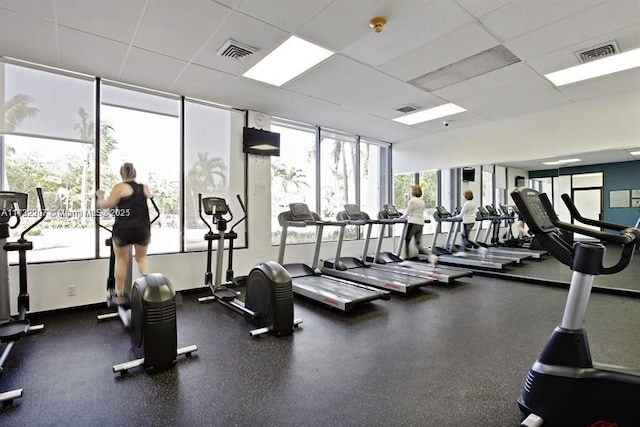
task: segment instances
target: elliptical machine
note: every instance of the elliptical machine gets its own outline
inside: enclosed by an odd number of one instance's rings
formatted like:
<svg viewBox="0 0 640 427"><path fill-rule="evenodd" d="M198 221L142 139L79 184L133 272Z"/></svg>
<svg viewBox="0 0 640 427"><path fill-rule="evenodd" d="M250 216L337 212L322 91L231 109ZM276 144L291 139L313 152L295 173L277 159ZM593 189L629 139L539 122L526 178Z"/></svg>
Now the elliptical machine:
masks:
<svg viewBox="0 0 640 427"><path fill-rule="evenodd" d="M28 233L46 218L46 210L41 187L36 189L40 207L40 217L34 223L21 233L19 240L15 242L6 242L10 234L9 229L14 229L19 225L21 216L28 209L28 194L8 191L0 191L0 264L3 270L0 276L0 343L6 344L0 358L0 371L2 371L5 362L16 342L29 333L42 330L45 325L31 325L26 315L30 308L27 281L27 268L26 251L33 249L33 243L25 238ZM9 286L9 266L7 255L8 251L19 251L19 293L17 301L18 313L17 317L11 317ZM14 399L22 397L24 389L17 389L0 393L0 401L5 405L10 405ZM8 224L12 217L16 217L16 222L12 225Z"/></svg>
<svg viewBox="0 0 640 427"><path fill-rule="evenodd" d="M238 194L237 198L245 215L226 232L227 224L233 219L233 215L225 199L217 197L203 197L199 193L199 215L209 230L204 237L207 242L207 265L205 275L205 285L211 289L212 296L198 298L199 303L214 300L244 316L246 320L259 328L249 332L252 337L267 333L272 333L277 336L290 335L303 320L293 318L293 290L291 277L285 268L276 262L268 261L254 266L248 276L233 278L233 241L239 236L232 230L247 218L245 205ZM229 240L228 268L226 274L226 284L222 284L222 269L225 240ZM246 286L244 302L237 298L238 292L230 287L234 285ZM217 242L215 281L212 272L213 240ZM212 216L212 221L218 232L213 232L211 225L202 214Z"/></svg>
<svg viewBox="0 0 640 427"><path fill-rule="evenodd" d="M169 279L158 272L140 276L132 285L133 265L131 250L128 259L127 276L125 280L125 291L130 297L131 304L127 306L123 305L115 305L117 311L97 316L98 322L119 317L124 326L130 332L132 348L137 359L112 366L113 372L125 375L130 369L141 366L146 370L158 370L170 368L175 364L178 355L184 355L189 358L197 350L197 346L193 345L177 348L176 297L176 293ZM113 295L115 291L115 254L113 248L113 241L111 237L105 239L105 245L110 247L109 272L107 283L107 289L108 295ZM160 213L155 201L150 198L156 213L151 225L159 218ZM99 224L103 229L112 232L109 228Z"/></svg>
<svg viewBox="0 0 640 427"><path fill-rule="evenodd" d="M585 224L617 232L613 234L560 221L557 216L546 194L529 188L519 188L511 194L523 217L539 241L553 256L573 270L572 278L561 324L554 331L540 356L527 375L522 394L518 401L521 410L527 417L521 425L530 427L539 426L543 423L562 426L640 426L640 371L609 365L601 365L592 363L586 331L584 327L585 315L594 279L598 274L615 274L628 266L636 246L640 245L640 229L607 222L582 218L568 195L564 194L562 198L576 220ZM612 267L603 267L605 248L601 243L577 242L572 248L560 234L560 230L572 231L598 239L604 242L622 245L621 257Z"/></svg>

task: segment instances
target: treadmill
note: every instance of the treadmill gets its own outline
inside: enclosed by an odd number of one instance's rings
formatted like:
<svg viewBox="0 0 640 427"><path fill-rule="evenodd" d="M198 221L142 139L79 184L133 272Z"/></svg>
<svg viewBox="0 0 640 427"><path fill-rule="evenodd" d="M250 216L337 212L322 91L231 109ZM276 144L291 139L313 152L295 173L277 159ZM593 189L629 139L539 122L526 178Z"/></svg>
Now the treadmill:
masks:
<svg viewBox="0 0 640 427"><path fill-rule="evenodd" d="M509 248L500 246L499 241L500 225L503 219L502 215L498 214L491 205L486 205L486 207L480 206L477 208L476 219L480 224L476 229L474 237L474 242L479 245L487 249L491 255L512 259L518 263L525 259L532 258L533 254L526 253L518 250L513 251ZM482 228L481 223L489 220L492 224L486 230L481 241L480 234ZM491 235L491 239L489 244L489 235Z"/></svg>
<svg viewBox="0 0 640 427"><path fill-rule="evenodd" d="M505 246L500 243L500 225L503 220L507 220L507 233L510 233L511 224L509 222L512 218L501 204L502 215L491 205L486 205L486 207L478 207L477 217L479 221L491 221L491 227L486 232L482 241L490 251L499 255L515 256L519 256L523 259L530 258L539 259L547 252L542 250L532 250L520 247L512 246ZM475 238L476 242L478 242L480 226L476 231ZM488 242L490 234L492 241Z"/></svg>
<svg viewBox="0 0 640 427"><path fill-rule="evenodd" d="M390 292L348 281L323 275L319 270L303 263L283 264L288 227L317 227L316 242L312 266L318 266L320 244L325 221L321 221L319 215L310 211L307 205L303 203L294 203L289 205L289 210L282 212L278 215L278 220L282 228L280 242L278 261L285 268L292 278L293 293L300 295L345 312L351 312L356 305L379 299L390 300Z"/></svg>
<svg viewBox="0 0 640 427"><path fill-rule="evenodd" d="M488 270L504 270L507 265L515 263L512 259L507 259L489 255L485 257L479 254L468 252L463 256L454 256L455 239L463 219L452 216L443 206L437 206L433 216L437 223L436 229L434 233L431 245L432 253L439 257L439 262L444 264L469 267ZM451 225L445 241L444 246L437 246L437 239L441 231L442 222L449 222Z"/></svg>
<svg viewBox="0 0 640 427"><path fill-rule="evenodd" d="M464 277L472 277L474 271L452 267L436 266L428 263L428 257L418 255L417 260L405 260L400 256L405 243L405 236L408 230L408 222L404 219L400 219L401 214L394 205L384 205L382 210L378 214L378 219L377 223L381 225L375 252L372 256L367 256L367 260L376 264L381 264L388 268L393 268L399 271L415 271L428 274L442 283L451 283L457 279ZM382 253L381 248L384 236L385 226L389 228L399 223L404 225L396 253L386 251ZM431 220L425 220L426 224Z"/></svg>
<svg viewBox="0 0 640 427"><path fill-rule="evenodd" d="M334 259L324 260L322 272L328 275L388 290L398 294L407 295L417 288L432 284L438 280L434 277L426 277L416 274L402 273L383 269L356 257L342 257L341 252L345 227L341 227L338 240ZM338 213L339 224L364 226L372 224L371 219L365 214L360 211L361 219L345 219L344 213ZM344 207L350 209L354 207L360 209L355 205L347 205ZM351 213L355 215L356 211Z"/></svg>

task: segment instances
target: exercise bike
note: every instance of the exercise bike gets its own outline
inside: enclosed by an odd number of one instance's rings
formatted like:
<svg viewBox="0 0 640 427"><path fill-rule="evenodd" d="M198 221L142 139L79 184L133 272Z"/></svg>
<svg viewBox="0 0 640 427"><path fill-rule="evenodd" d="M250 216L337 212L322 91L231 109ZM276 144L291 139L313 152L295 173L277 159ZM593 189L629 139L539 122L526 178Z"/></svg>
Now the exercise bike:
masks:
<svg viewBox="0 0 640 427"><path fill-rule="evenodd" d="M238 194L237 198L245 215L226 232L227 224L233 219L233 215L225 199L217 197L203 197L199 193L199 215L209 230L204 238L207 243L207 260L205 276L205 286L209 287L212 295L199 298L198 302L216 301L243 315L247 321L258 328L249 332L252 337L271 332L276 336L291 335L303 320L293 318L293 290L291 276L280 264L272 261L263 262L253 267L248 276L234 277L232 268L233 252L233 242L238 236L233 229L247 218L246 207ZM225 240L229 241L228 267L226 275L226 284L222 284L222 269ZM217 241L215 280L212 271L213 240ZM231 287L245 286L245 301L238 300L239 293ZM214 233L210 223L206 219L203 214L212 216L212 221L218 232Z"/></svg>
<svg viewBox="0 0 640 427"><path fill-rule="evenodd" d="M175 364L178 355L184 355L191 358L193 352L197 351L197 346L193 345L177 348L176 297L176 293L171 283L167 277L158 273L153 273L141 276L132 284L132 253L130 249L127 268L127 276L125 280L125 293L130 296L131 303L127 305L115 305L108 299L107 304L116 308L115 312L104 314L97 316L98 321L119 318L130 333L132 346L136 359L113 366L113 372L125 375L130 369L142 366L144 370L158 370L170 368ZM107 291L109 296L115 295L115 255L113 247L113 241L110 237L105 240L106 246L110 247L109 271L107 282ZM150 199L156 213L151 225L159 218L160 213L155 201ZM103 225L98 224L104 229L112 233L112 230Z"/></svg>
<svg viewBox="0 0 640 427"><path fill-rule="evenodd" d="M0 277L0 343L6 344L0 358L0 371L2 371L4 364L16 342L31 332L44 330L44 325L31 325L26 315L30 308L27 281L27 270L26 251L33 249L33 243L24 236L46 218L46 210L41 187L36 189L40 206L40 217L35 222L22 232L18 241L14 242L6 242L10 234L9 229L14 229L19 225L22 214L28 209L28 194L8 191L0 191L0 263L2 270ZM19 257L19 293L17 302L18 312L17 317L11 317L9 288L9 266L7 255L8 251L18 251ZM22 388L0 393L0 401L5 405L11 405L14 399L22 397L23 391ZM9 224L12 216L16 218L14 225Z"/></svg>
<svg viewBox="0 0 640 427"><path fill-rule="evenodd" d="M531 427L545 424L563 426L640 426L640 372L629 368L593 363L584 325L587 306L595 276L602 274L615 274L628 266L635 249L640 243L640 229L607 222L583 218L567 194L561 196L576 221L599 228L598 230L560 221L557 216L546 194L529 188L519 188L511 194L523 217L539 241L553 256L573 270L572 278L561 324L554 331L537 361L533 365L526 378L522 394L518 401L521 411L527 416L521 425ZM622 245L621 257L614 266L604 267L605 247L600 243L579 242L572 246L559 234L561 230L575 232L595 238L603 242ZM600 228L615 231L616 234L600 231Z"/></svg>

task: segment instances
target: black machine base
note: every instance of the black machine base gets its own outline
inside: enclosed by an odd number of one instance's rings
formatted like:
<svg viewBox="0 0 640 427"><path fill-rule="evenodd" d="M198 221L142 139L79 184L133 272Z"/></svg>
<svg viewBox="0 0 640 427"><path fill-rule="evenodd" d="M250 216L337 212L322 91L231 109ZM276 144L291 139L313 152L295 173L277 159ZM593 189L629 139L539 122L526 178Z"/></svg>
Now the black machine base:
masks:
<svg viewBox="0 0 640 427"><path fill-rule="evenodd" d="M295 326L293 308L293 290L291 277L285 268L276 262L268 261L255 266L246 279L246 286L245 307L259 315L253 318L245 313L246 320L259 327L267 327L275 336L289 335L293 333Z"/></svg>
<svg viewBox="0 0 640 427"><path fill-rule="evenodd" d="M544 419L544 425L563 426L640 426L640 374L631 375L631 370L614 366L592 364L586 332L582 330L567 330L557 326L540 357L530 370L526 378L522 395L518 400L518 405L524 414L534 414Z"/></svg>
<svg viewBox="0 0 640 427"><path fill-rule="evenodd" d="M144 365L145 369L165 369L174 365L177 356L176 352L177 346L177 333L175 292L168 279L161 274L156 273L144 275L137 279L132 288L131 303L131 336L132 346L136 356L145 358Z"/></svg>

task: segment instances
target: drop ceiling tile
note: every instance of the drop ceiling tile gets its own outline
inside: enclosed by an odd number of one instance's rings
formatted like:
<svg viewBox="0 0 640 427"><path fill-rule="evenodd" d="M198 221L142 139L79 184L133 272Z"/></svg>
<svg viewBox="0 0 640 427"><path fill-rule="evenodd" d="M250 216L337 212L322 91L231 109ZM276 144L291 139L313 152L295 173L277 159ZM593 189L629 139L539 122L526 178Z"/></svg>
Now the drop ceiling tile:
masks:
<svg viewBox="0 0 640 427"><path fill-rule="evenodd" d="M453 63L498 45L498 42L476 23L469 23L448 33L437 39L427 43L405 54L378 66L377 69L400 79L406 81Z"/></svg>
<svg viewBox="0 0 640 427"><path fill-rule="evenodd" d="M137 48L131 48L128 55L121 74L121 80L126 83L138 85L152 89L171 92L171 87L173 83L178 77L187 64L186 62L152 52Z"/></svg>
<svg viewBox="0 0 640 427"><path fill-rule="evenodd" d="M437 39L447 33L474 20L469 14L453 2L422 2L414 7L406 10L400 15L389 21L382 33L376 34L371 32L367 35L344 49L341 52L357 60L372 66L378 66L390 61L395 58L400 57L426 43Z"/></svg>
<svg viewBox="0 0 640 427"><path fill-rule="evenodd" d="M289 82L284 85L286 89L313 96L320 97L331 89L355 78L360 75L370 72L370 68L343 56L339 55L333 55L333 56L307 72Z"/></svg>
<svg viewBox="0 0 640 427"><path fill-rule="evenodd" d="M573 1L539 0L532 1L526 0L517 0L485 16L480 19L481 24L501 41L507 41L565 18L574 15L599 4L607 2L609 0L587 0Z"/></svg>
<svg viewBox="0 0 640 427"><path fill-rule="evenodd" d="M455 1L475 18L480 18L514 1L515 0L485 0L481 1L475 0L457 0Z"/></svg>
<svg viewBox="0 0 640 427"><path fill-rule="evenodd" d="M102 37L64 27L59 27L58 33L60 48L60 63L63 68L80 72L104 78L113 79L119 79L120 71L129 48L128 44L112 40ZM77 55L77 52L83 52L82 56Z"/></svg>
<svg viewBox="0 0 640 427"><path fill-rule="evenodd" d="M234 85L237 78L236 76L190 63L185 69L171 87L171 92L178 93L187 97L213 102L224 103L223 99L229 99L228 94L228 88Z"/></svg>
<svg viewBox="0 0 640 427"><path fill-rule="evenodd" d="M112 0L108 1L98 0L62 0L57 2L58 8L58 23L61 25L126 43L131 43L145 7L146 0Z"/></svg>
<svg viewBox="0 0 640 427"><path fill-rule="evenodd" d="M134 41L135 46L160 53L169 56L186 60L191 60L201 47L207 42L209 38L224 21L228 18L232 11L230 8L208 0L189 0L189 7L178 1L151 1L145 13L141 24Z"/></svg>
<svg viewBox="0 0 640 427"><path fill-rule="evenodd" d="M0 8L12 11L21 14L51 21L55 21L55 2L48 0L32 0L28 1L20 0L0 0Z"/></svg>
<svg viewBox="0 0 640 427"><path fill-rule="evenodd" d="M245 0L239 5L238 10L264 22L268 22L272 25L289 32L295 32L302 27L312 19L321 11L335 0L316 0L312 1L288 0Z"/></svg>
<svg viewBox="0 0 640 427"><path fill-rule="evenodd" d="M44 65L59 67L58 52L56 40L56 32L55 25L51 22L25 15L21 15L4 9L0 9L0 52L0 56L10 57L23 60L32 61Z"/></svg>
<svg viewBox="0 0 640 427"><path fill-rule="evenodd" d="M524 85L531 81L541 80L540 75L533 70L525 63L520 62L495 71L481 75L463 82L435 91L434 95L441 97L464 107L463 103L465 99L478 97L479 98L496 91L501 91L505 87L519 84ZM548 87L551 87L549 83Z"/></svg>

